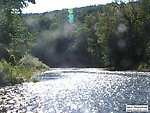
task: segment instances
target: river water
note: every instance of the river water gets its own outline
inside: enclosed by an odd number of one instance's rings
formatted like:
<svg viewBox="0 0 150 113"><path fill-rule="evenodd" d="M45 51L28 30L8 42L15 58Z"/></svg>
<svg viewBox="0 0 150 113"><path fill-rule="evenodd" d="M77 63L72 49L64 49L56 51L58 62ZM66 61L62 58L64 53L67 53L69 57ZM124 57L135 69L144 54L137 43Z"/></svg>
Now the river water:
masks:
<svg viewBox="0 0 150 113"><path fill-rule="evenodd" d="M150 72L115 71L112 72L97 68L54 68L36 77L41 81L33 84L32 82L13 86L8 86L0 88L0 112L10 112L14 113L17 112L24 113L28 112L33 113L95 113L126 113L126 105L150 105Z"/></svg>

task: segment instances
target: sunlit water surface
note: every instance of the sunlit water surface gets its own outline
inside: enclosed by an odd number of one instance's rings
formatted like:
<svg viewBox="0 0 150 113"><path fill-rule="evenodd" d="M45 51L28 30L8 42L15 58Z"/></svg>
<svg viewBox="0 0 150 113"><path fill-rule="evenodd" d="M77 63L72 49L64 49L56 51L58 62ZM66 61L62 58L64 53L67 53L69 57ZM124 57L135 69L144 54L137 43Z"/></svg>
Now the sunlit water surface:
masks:
<svg viewBox="0 0 150 113"><path fill-rule="evenodd" d="M41 112L48 113L65 113L63 112L70 113L111 113L124 113L127 105L150 105L150 72L132 72L128 71L124 72L119 72L115 71L111 72L96 68L57 68L49 70L44 74L37 77L40 81L36 83L24 83L20 85L10 86L0 88L0 110L10 112L34 112L43 113Z"/></svg>

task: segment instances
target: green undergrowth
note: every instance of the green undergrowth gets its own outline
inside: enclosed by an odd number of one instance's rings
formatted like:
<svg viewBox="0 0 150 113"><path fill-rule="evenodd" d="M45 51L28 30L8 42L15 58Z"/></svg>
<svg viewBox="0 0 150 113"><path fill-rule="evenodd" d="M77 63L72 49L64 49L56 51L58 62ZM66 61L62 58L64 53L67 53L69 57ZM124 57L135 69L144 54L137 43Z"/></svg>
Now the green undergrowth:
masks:
<svg viewBox="0 0 150 113"><path fill-rule="evenodd" d="M39 62L39 59L34 57L30 55L26 55L17 63L19 64L13 65L12 64L7 62L8 61L2 60L0 63L0 85L10 85L19 84L23 82L24 82L36 81L37 80L33 79L33 77L49 69L49 67L41 62L40 60Z"/></svg>
<svg viewBox="0 0 150 113"><path fill-rule="evenodd" d="M138 70L145 71L150 71L150 61L147 63L142 63L138 66Z"/></svg>

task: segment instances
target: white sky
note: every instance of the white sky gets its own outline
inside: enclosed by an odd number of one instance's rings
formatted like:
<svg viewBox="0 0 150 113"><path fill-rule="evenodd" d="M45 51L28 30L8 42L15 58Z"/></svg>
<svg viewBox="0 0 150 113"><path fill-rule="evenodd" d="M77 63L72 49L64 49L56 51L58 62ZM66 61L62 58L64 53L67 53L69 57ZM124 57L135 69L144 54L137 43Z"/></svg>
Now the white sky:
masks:
<svg viewBox="0 0 150 113"><path fill-rule="evenodd" d="M66 8L70 8L81 7L85 6L94 5L103 4L110 3L114 0L35 0L36 2L36 4L28 4L30 5L26 8L22 9L23 13L40 13L48 11L59 10Z"/></svg>

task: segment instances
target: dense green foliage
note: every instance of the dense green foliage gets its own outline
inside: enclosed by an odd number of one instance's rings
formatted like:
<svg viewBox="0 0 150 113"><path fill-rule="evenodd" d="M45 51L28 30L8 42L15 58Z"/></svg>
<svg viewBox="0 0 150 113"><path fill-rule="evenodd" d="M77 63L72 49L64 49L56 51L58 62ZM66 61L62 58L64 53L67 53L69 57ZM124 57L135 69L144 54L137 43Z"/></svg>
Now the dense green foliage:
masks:
<svg viewBox="0 0 150 113"><path fill-rule="evenodd" d="M49 69L49 67L44 64L40 61L39 60L39 59L34 57L30 55L26 55L21 59L20 60L17 65L13 66L12 64L7 62L4 60L3 59L0 63L0 85L10 84L10 85L12 84L21 83L25 81L32 81L32 78L39 73L45 71Z"/></svg>
<svg viewBox="0 0 150 113"><path fill-rule="evenodd" d="M150 12L150 0L142 0L135 2L123 3L113 3L105 5L91 6L80 8L74 8L74 17L75 21L73 24L69 24L68 19L68 9L64 9L60 11L47 12L42 14L28 14L24 15L25 19L24 20L25 25L29 30L33 30L38 33L38 37L36 45L32 51L32 54L40 58L44 62L53 67L64 67L68 66L85 67L110 67L113 69L121 70L128 69L148 69L150 66Z"/></svg>
<svg viewBox="0 0 150 113"><path fill-rule="evenodd" d="M14 64L26 53L30 51L30 50L33 45L32 41L34 38L32 34L22 25L22 18L19 12L17 11L18 7L18 6L15 5L19 3L15 1L10 0L12 1L1 1L1 3L0 8L1 6L0 15L1 19L0 24L0 50L1 48L0 55L0 59L4 59L3 58L9 62L13 63Z"/></svg>
<svg viewBox="0 0 150 113"><path fill-rule="evenodd" d="M30 57L32 60L29 61L33 61L31 63L32 65L34 60L36 59L37 62L31 67L29 63L23 63L19 64L18 62L19 62L24 58L26 57L26 53L27 55L31 50L31 49L34 45L35 35L31 32L24 26L23 27L22 21L21 8L26 7L27 5L27 0L1 0L0 3L0 85L5 84L3 83L10 84L20 83L23 81L29 80L29 78L31 78L37 70L38 68L39 70L38 71L44 68L44 69L48 67L44 65L39 62L36 58L30 56ZM28 2L36 3L35 2L34 0L28 0ZM43 65L38 67L37 69L37 65Z"/></svg>
<svg viewBox="0 0 150 113"><path fill-rule="evenodd" d="M78 67L82 67L89 66L87 67L96 66L95 63L96 63L98 67L98 64L96 60L92 60L95 59L88 50L88 31L86 27L85 28L82 22L82 19L86 17L86 14L95 11L102 9L102 6L89 6L91 7L75 8L74 11L75 19L75 23L73 24L69 24L68 19L68 9L64 9L60 11L47 12L42 14L27 14L23 15L24 17L24 23L27 28L28 26L28 29L38 33L38 37L36 45L33 50L32 53L33 55L38 57L45 63L53 67L68 67L73 66ZM81 15L83 11L87 12L85 14Z"/></svg>

